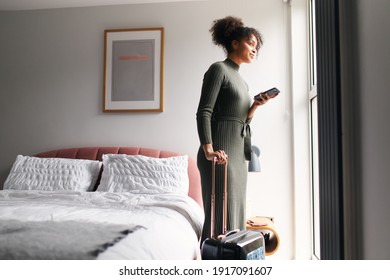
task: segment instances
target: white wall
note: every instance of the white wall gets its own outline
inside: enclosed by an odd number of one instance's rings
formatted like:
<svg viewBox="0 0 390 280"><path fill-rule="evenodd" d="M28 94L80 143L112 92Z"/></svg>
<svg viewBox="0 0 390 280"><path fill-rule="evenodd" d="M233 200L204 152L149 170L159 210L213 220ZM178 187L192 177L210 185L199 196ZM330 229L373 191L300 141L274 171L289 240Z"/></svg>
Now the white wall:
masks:
<svg viewBox="0 0 390 280"><path fill-rule="evenodd" d="M389 112L390 97L389 93L390 57L389 53L390 45L390 40L387 28L383 29L384 26L389 26L390 20L390 2L386 0L377 0L373 1L359 0L357 4L359 23L358 35L359 51L359 67L357 80L361 103L361 117L360 121L361 129L361 155L363 168L361 176L362 180L363 230L363 250L365 259L390 259L390 245L388 241L388 234L390 230L390 224L388 220L389 209L390 185L390 152L389 145L390 141Z"/></svg>
<svg viewBox="0 0 390 280"><path fill-rule="evenodd" d="M252 123L253 143L261 148L261 173L250 174L248 185L248 215L262 215L273 216L281 239L280 249L271 258L279 259L306 258L310 256L310 233L307 227L307 211L296 211L295 205L308 200L294 197L294 185L300 183L294 175L293 163L298 159L293 149L293 125L300 126L293 119L300 110L306 110L305 73L299 77L291 75L292 45L299 47L300 43L290 41L290 29L298 25L290 23L290 7L281 0L244 0L239 1L211 0L179 3L149 4L42 10L15 12L0 12L0 97L0 150L0 184L1 186L17 154L27 155L47 150L66 147L115 145L141 146L178 151L195 157L199 144L196 129L195 117L203 74L212 62L226 58L223 51L212 44L209 31L212 20L229 15L241 16L246 24L258 28L264 36L264 44L257 61L250 65L242 65L241 72L248 83L253 94L276 85L281 91L280 95L258 111ZM103 29L161 27L165 27L164 66L164 113L102 113L103 75ZM294 223L294 214L306 212L303 223L306 227L303 236L298 236ZM303 155L302 167L304 176L308 159ZM308 178L304 177L301 187L306 188ZM304 32L305 26L300 22L297 27ZM294 100L292 91L297 91L299 98ZM306 50L294 50L302 55ZM302 85L292 87L294 81ZM300 238L299 246L295 250L296 242ZM309 205L301 205L305 210ZM309 148L304 141L303 147ZM302 5L303 1L295 1Z"/></svg>
<svg viewBox="0 0 390 280"><path fill-rule="evenodd" d="M387 30L383 28L390 25L390 2L386 0L340 0L341 52L342 120L343 124L343 179L345 200L344 205L345 214L344 219L346 239L345 244L345 249L346 258L377 259L390 259L390 245L387 240L390 227L388 220L390 190L389 186L390 176L389 170L390 162L390 151L388 145L390 141L389 113L388 106L390 99L389 91L390 57L388 53L390 46L390 40Z"/></svg>

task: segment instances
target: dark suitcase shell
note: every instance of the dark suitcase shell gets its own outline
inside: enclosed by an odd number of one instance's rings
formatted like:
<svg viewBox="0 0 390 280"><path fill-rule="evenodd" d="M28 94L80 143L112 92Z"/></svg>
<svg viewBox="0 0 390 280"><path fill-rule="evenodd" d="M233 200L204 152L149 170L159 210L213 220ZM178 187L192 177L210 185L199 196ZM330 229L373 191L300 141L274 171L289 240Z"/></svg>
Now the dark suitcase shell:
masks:
<svg viewBox="0 0 390 280"><path fill-rule="evenodd" d="M215 239L209 238L204 241L201 248L202 259L205 260L265 260L265 249L264 238L261 233L255 231L249 230L243 230L229 235L221 239Z"/></svg>

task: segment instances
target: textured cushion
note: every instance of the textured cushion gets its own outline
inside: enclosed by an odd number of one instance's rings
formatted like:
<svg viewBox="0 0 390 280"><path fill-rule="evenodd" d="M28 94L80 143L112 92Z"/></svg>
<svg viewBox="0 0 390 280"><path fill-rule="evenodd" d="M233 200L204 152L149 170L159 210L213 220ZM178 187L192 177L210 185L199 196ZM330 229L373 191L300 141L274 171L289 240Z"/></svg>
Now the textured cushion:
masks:
<svg viewBox="0 0 390 280"><path fill-rule="evenodd" d="M187 194L189 189L188 168L188 156L184 155L165 158L157 158L140 155L110 154L105 154L103 157L103 171L100 185L98 187L97 191L116 192L151 193L169 193L173 192Z"/></svg>
<svg viewBox="0 0 390 280"><path fill-rule="evenodd" d="M7 179L4 184L4 189L27 190L57 191L62 190L83 191L92 190L99 175L102 163L98 161L75 159L53 158L41 158L18 155Z"/></svg>
<svg viewBox="0 0 390 280"><path fill-rule="evenodd" d="M34 155L38 157L49 158L71 158L95 160L102 160L103 154L116 154L141 155L159 158L163 158L182 155L180 153L176 152L154 149L144 147L128 146L96 146L94 147L83 147L59 149L42 152ZM188 164L189 188L188 196L192 197L203 209L203 200L202 196L200 174L195 159L188 157Z"/></svg>

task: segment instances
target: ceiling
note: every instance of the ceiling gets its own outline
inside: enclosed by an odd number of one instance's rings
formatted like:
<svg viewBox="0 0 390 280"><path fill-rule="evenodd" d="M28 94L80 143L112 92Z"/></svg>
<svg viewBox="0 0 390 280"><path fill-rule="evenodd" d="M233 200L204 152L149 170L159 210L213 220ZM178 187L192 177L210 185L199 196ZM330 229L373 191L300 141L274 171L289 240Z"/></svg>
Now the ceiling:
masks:
<svg viewBox="0 0 390 280"><path fill-rule="evenodd" d="M192 0L0 0L0 11L15 10L23 10L46 9L57 8L76 7L99 6L107 5L130 4L152 3L171 2L177 2L194 1Z"/></svg>

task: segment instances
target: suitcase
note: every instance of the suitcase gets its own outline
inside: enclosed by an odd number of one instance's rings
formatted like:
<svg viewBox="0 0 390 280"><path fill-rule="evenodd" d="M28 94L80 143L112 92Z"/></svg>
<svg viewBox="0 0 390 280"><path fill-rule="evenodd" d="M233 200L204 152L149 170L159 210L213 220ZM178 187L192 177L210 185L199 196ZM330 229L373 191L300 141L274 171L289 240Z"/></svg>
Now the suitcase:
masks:
<svg viewBox="0 0 390 280"><path fill-rule="evenodd" d="M214 159L212 166L212 183L211 206L211 237L204 240L201 247L201 255L203 260L265 260L265 247L264 238L262 234L256 231L250 230L243 230L239 231L237 230L227 231L227 161L224 167L224 180L223 203L223 214L222 223L223 235L219 237L215 236L214 228L215 212L215 173L216 159Z"/></svg>

